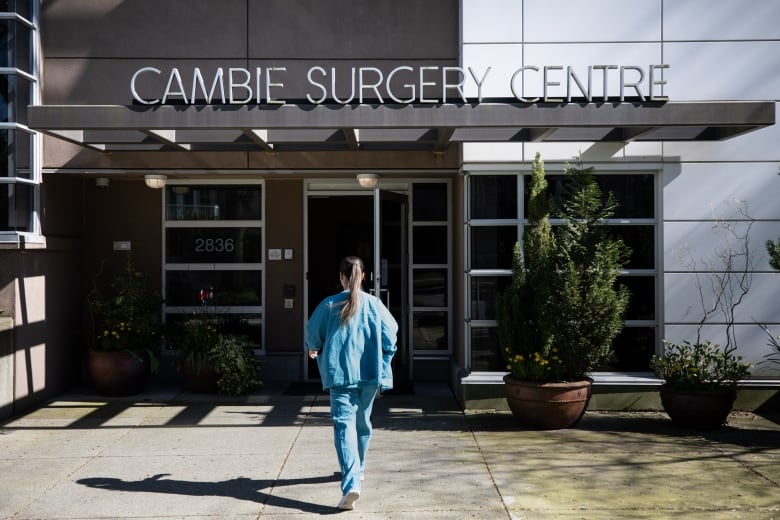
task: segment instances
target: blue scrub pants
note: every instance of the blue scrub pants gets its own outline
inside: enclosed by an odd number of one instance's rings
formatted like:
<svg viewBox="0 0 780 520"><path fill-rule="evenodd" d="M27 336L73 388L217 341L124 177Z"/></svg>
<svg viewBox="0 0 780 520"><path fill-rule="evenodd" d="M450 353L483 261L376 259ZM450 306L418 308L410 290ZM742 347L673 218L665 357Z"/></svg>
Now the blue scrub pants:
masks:
<svg viewBox="0 0 780 520"><path fill-rule="evenodd" d="M333 421L335 447L341 470L341 488L343 496L352 491L361 492L361 483L360 479L364 472L366 455L372 434L371 415L373 404L378 389L375 383L369 386L362 385L330 388L331 417Z"/></svg>

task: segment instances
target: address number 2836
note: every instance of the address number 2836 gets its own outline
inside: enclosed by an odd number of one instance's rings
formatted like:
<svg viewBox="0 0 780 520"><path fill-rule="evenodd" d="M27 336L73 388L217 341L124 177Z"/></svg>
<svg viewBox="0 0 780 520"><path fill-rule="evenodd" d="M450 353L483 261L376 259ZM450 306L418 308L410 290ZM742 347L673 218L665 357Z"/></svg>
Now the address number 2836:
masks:
<svg viewBox="0 0 780 520"><path fill-rule="evenodd" d="M195 238L195 252L200 253L207 252L205 253L220 252L233 252L235 249L235 239L223 239L219 238L215 239L209 238Z"/></svg>

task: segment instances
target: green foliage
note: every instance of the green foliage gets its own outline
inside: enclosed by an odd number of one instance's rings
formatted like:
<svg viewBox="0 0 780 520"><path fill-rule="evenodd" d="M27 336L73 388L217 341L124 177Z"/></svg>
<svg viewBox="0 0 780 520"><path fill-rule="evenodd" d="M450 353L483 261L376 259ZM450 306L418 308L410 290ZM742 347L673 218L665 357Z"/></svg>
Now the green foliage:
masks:
<svg viewBox="0 0 780 520"><path fill-rule="evenodd" d="M259 365L254 356L254 352L246 338L242 336L232 335L220 335L217 342L208 353L208 357L218 374L217 385L219 393L230 395L239 395L252 390L261 385L258 374Z"/></svg>
<svg viewBox="0 0 780 520"><path fill-rule="evenodd" d="M617 205L611 193L602 204L602 194L590 169L570 167L567 171L562 214L567 223L558 232L559 255L557 289L552 293L558 320L555 341L565 365L565 378L570 379L582 376L606 359L611 353L613 340L623 327L622 318L629 301L628 289L616 284L620 270L627 262L630 251L621 240L610 237L604 221L612 216Z"/></svg>
<svg viewBox="0 0 780 520"><path fill-rule="evenodd" d="M621 268L627 261L629 250L621 241L610 237L603 222L613 214L616 204L610 195L603 204L601 192L590 169L567 167L562 212L566 225L553 228L550 222L553 205L548 190L543 163L537 153L529 186L528 223L523 236L523 246L515 244L512 283L497 299L498 336L507 365L513 376L521 379L541 381L573 380L582 378L610 354L612 341L622 328L622 317L628 302L628 290L624 287L617 287L616 281Z"/></svg>
<svg viewBox="0 0 780 520"><path fill-rule="evenodd" d="M650 363L659 376L664 379L664 386L671 389L693 391L704 390L735 389L739 380L748 376L750 365L742 361L743 357L735 354L736 347L722 349L717 345L708 341L691 344L688 340L679 345L664 340L665 350L663 356L653 356Z"/></svg>
<svg viewBox="0 0 780 520"><path fill-rule="evenodd" d="M258 377L259 364L249 341L246 336L221 332L223 324L218 316L208 312L205 305L202 310L194 314L180 325L173 335L173 344L177 349L180 361L199 375L205 363L210 363L217 375L217 386L219 394L238 395L253 390L262 384Z"/></svg>
<svg viewBox="0 0 780 520"><path fill-rule="evenodd" d="M780 238L776 241L768 240L766 243L766 249L770 256L769 261L769 265L774 269L780 271Z"/></svg>
<svg viewBox="0 0 780 520"><path fill-rule="evenodd" d="M125 268L110 283L107 293L100 292L96 278L92 292L87 297L92 325L94 348L106 351L125 351L138 355L146 353L150 358L153 371L157 369L157 359L156 355L159 351L161 340L160 306L162 301L158 293L148 287L147 276L134 268L131 257L127 255Z"/></svg>

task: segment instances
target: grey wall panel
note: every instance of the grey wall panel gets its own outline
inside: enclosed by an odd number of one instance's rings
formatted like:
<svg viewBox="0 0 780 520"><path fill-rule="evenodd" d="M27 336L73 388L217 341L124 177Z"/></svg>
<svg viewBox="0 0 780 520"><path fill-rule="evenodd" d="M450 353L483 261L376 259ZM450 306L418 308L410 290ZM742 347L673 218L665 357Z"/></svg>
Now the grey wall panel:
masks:
<svg viewBox="0 0 780 520"><path fill-rule="evenodd" d="M44 54L50 57L91 57L114 58L121 57L144 58L219 58L246 57L246 0L121 0L44 0L42 7L42 28Z"/></svg>
<svg viewBox="0 0 780 520"><path fill-rule="evenodd" d="M261 2L249 2L249 54L251 58L302 58L385 59L390 58L451 59L458 57L458 2L454 0L373 0L369 2L357 0L297 0L270 0Z"/></svg>

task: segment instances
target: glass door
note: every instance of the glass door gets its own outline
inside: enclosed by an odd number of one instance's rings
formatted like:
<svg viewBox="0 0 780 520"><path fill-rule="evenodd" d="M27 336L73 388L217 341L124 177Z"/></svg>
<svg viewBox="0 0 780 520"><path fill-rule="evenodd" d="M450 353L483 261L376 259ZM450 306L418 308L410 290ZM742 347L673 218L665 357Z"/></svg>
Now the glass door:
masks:
<svg viewBox="0 0 780 520"><path fill-rule="evenodd" d="M408 223L408 203L407 196L376 188L374 192L374 238L373 271L371 275L371 292L380 297L397 321L399 326L398 341L398 349L393 364L395 391L400 392L410 391L413 372L408 339L408 241L407 237Z"/></svg>

